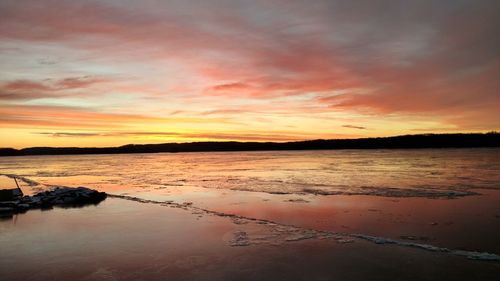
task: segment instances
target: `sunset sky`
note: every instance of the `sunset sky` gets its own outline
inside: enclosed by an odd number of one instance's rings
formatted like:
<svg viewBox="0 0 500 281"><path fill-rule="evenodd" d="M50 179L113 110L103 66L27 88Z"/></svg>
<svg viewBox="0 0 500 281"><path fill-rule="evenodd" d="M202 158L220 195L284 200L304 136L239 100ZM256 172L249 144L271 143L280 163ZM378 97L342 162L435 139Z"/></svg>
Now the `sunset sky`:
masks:
<svg viewBox="0 0 500 281"><path fill-rule="evenodd" d="M0 0L0 147L59 146L113 146L131 143L156 143L212 140L263 141L283 141L324 138L350 138L407 134L457 132L482 132L500 129L500 1L456 0L444 1L249 1L186 1L154 0L132 1L40 1Z"/></svg>

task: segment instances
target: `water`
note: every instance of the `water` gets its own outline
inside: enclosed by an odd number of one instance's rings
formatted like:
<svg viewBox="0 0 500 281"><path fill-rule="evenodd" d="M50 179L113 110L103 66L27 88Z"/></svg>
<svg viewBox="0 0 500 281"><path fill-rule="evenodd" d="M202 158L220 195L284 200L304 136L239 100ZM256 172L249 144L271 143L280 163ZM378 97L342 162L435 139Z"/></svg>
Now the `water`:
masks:
<svg viewBox="0 0 500 281"><path fill-rule="evenodd" d="M30 194L57 186L85 186L121 196L117 198L109 198L99 205L78 209L32 210L0 221L0 276L7 280L52 280L57 279L96 280L117 278L127 280L137 279L137 274L160 280L165 276L177 276L181 279L222 280L254 269L254 274L277 274L286 280L307 279L294 269L304 266L314 271L318 280L359 274L357 280L371 279L380 272L402 270L394 279L420 279L421 275L433 276L439 271L443 280L466 276L470 279L494 280L498 272L498 262L472 261L467 257L500 257L500 149L422 149L418 150L359 150L148 154L0 157L0 174L17 175L23 192ZM13 270L12 262L25 264L18 270ZM259 263L271 257L275 263ZM276 264L298 264L281 268ZM387 280L388 275L380 275L381 280Z"/></svg>
<svg viewBox="0 0 500 281"><path fill-rule="evenodd" d="M421 150L366 150L253 152L150 154L50 156L10 157L0 158L0 171L4 174L16 174L46 185L83 185L109 192L118 191L139 194L159 189L187 191L191 188L200 188L290 194L341 194L376 195L394 197L451 197L467 195L480 189L500 190L500 149L423 149Z"/></svg>

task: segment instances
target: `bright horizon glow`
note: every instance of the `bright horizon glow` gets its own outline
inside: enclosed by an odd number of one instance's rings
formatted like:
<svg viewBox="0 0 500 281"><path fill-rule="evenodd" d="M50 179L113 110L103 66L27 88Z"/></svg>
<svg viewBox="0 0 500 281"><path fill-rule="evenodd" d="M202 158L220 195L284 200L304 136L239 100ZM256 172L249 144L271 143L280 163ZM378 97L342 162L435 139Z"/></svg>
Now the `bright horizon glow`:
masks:
<svg viewBox="0 0 500 281"><path fill-rule="evenodd" d="M255 1L212 0L208 1L110 1L98 0L76 1L29 1L0 0L0 147L67 146L85 147L151 143L206 141L293 141L297 140L389 136L406 134L491 131L500 129L500 40L497 33L500 28L500 1L414 1L397 4L381 1L316 1L312 4L301 1Z"/></svg>

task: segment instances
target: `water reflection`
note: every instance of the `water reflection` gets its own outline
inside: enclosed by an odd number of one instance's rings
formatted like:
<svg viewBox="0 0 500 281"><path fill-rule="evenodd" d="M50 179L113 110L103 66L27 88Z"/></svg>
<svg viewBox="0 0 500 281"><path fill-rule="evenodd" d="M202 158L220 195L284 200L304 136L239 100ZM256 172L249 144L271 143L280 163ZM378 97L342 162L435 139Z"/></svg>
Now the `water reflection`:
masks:
<svg viewBox="0 0 500 281"><path fill-rule="evenodd" d="M184 188L192 186L206 188L256 191L276 193L303 193L309 189L327 192L353 192L369 194L385 188L415 190L414 196L418 196L418 190L453 191L461 191L476 188L500 189L500 149L445 149L439 150L424 149L420 150L385 150L367 151L359 150L327 151L192 153L120 155L43 156L17 157L4 157L0 159L0 172L19 174L46 184L84 185L97 187L104 191L119 191Z"/></svg>

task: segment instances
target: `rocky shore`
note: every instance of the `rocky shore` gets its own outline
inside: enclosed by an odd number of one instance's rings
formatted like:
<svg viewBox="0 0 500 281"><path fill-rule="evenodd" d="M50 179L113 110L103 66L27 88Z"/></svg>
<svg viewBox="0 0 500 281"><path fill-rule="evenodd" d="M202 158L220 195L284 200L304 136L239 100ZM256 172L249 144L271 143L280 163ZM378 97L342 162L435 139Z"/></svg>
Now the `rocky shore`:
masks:
<svg viewBox="0 0 500 281"><path fill-rule="evenodd" d="M40 192L32 196L24 196L12 201L0 201L0 216L9 216L17 213L21 213L31 209L49 209L55 206L66 207L77 207L92 204L97 204L106 199L107 195L106 193L83 187L72 188L68 187L58 187L53 190Z"/></svg>

